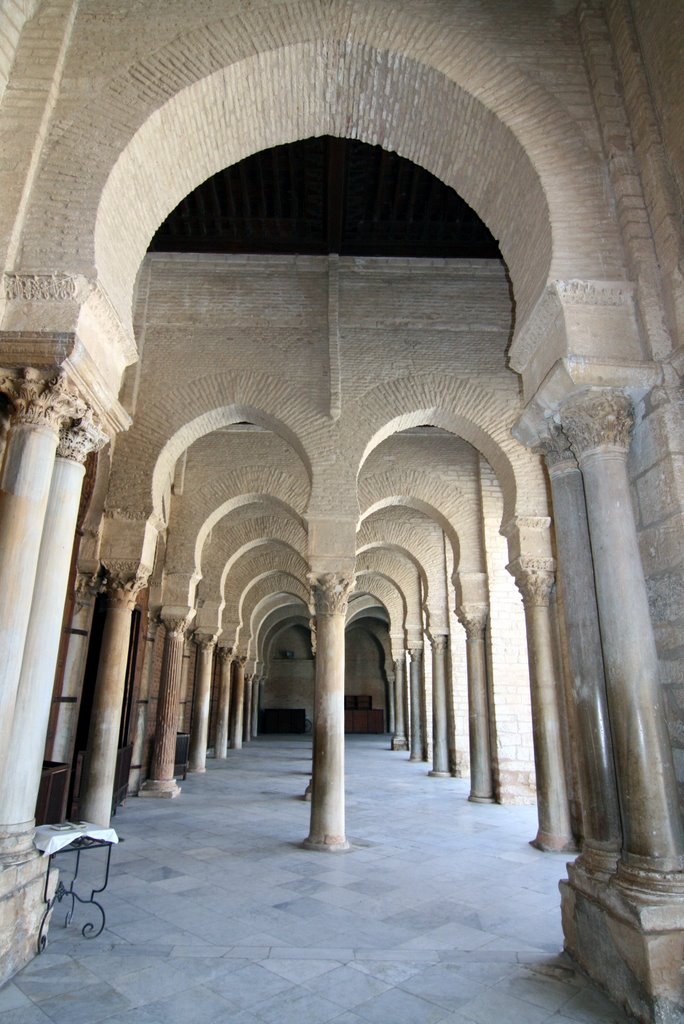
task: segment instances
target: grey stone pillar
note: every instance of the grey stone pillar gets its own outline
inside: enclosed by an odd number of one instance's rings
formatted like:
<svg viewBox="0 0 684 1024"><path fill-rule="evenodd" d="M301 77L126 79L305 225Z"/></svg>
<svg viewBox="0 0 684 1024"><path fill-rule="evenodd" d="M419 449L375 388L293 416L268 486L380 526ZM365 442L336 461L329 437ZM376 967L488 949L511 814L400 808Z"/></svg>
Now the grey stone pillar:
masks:
<svg viewBox="0 0 684 1024"><path fill-rule="evenodd" d="M140 797L175 798L181 791L174 778L175 754L179 715L179 701L186 633L192 615L188 609L183 615L173 610L162 609L161 617L165 630L163 661L158 700L153 755L149 777L139 791Z"/></svg>
<svg viewBox="0 0 684 1024"><path fill-rule="evenodd" d="M411 720L410 733L410 761L419 761L423 760L422 702L421 698L422 684L422 660L423 654L422 647L410 647L410 716Z"/></svg>
<svg viewBox="0 0 684 1024"><path fill-rule="evenodd" d="M215 749L215 758L222 760L226 758L228 749L231 696L231 681L232 647L224 644L219 644L217 650L220 667L219 694L218 698Z"/></svg>
<svg viewBox="0 0 684 1024"><path fill-rule="evenodd" d="M432 676L432 711L433 765L429 775L433 777L444 778L450 778L448 755L447 713L446 697L447 691L446 677L447 671L446 657L447 653L448 635L439 634L431 637L433 671Z"/></svg>
<svg viewBox="0 0 684 1024"><path fill-rule="evenodd" d="M236 656L233 660L233 683L231 700L232 704L231 731L231 749L242 749L245 681L244 669L247 658L243 656Z"/></svg>
<svg viewBox="0 0 684 1024"><path fill-rule="evenodd" d="M243 710L243 743L247 743L251 742L251 729L252 699L254 676L252 672L245 674L245 680L243 701L244 705Z"/></svg>
<svg viewBox="0 0 684 1024"><path fill-rule="evenodd" d="M539 828L533 845L542 850L553 851L574 851L576 847L571 827L560 723L559 688L553 651L554 637L550 606L550 596L554 581L554 564L552 559L519 557L510 567L523 598L526 624L530 685Z"/></svg>
<svg viewBox="0 0 684 1024"><path fill-rule="evenodd" d="M190 665L192 658L190 642L186 636L182 657L179 693L179 706L177 728L179 732L191 732L191 723L188 718L193 704L194 690L194 679L191 687L190 680Z"/></svg>
<svg viewBox="0 0 684 1024"><path fill-rule="evenodd" d="M303 844L308 848L333 852L348 849L345 831L344 748L345 620L349 593L353 586L353 577L340 573L311 573L309 578L316 610L317 640L314 721L313 763L310 832Z"/></svg>
<svg viewBox="0 0 684 1024"><path fill-rule="evenodd" d="M578 762L583 826L583 847L575 866L606 878L614 872L622 844L622 831L603 659L585 495L581 472L567 440L560 430L554 429L552 433L542 444L551 483L557 549L564 597L563 603L573 701L576 709Z"/></svg>
<svg viewBox="0 0 684 1024"><path fill-rule="evenodd" d="M623 849L617 875L627 890L684 890L684 830L680 812L671 747L664 713L656 647L632 508L627 462L632 416L630 399L620 392L607 390L587 393L570 399L561 408L562 425L573 446L583 475L593 558L611 727L615 752L623 831Z"/></svg>
<svg viewBox="0 0 684 1024"><path fill-rule="evenodd" d="M259 729L259 716L261 704L261 695L263 690L264 682L263 677L253 678L251 720L251 738L257 738Z"/></svg>
<svg viewBox="0 0 684 1024"><path fill-rule="evenodd" d="M494 801L491 749L485 642L485 631L488 614L488 606L474 604L457 608L457 615L466 632L466 647L467 669L470 761L470 787L469 801L489 804Z"/></svg>
<svg viewBox="0 0 684 1024"><path fill-rule="evenodd" d="M85 415L85 405L70 390L63 375L44 381L36 371L26 370L21 378L0 376L0 389L12 403L11 424L6 444L0 491L0 672L0 758L8 750L31 607L46 509L60 427L65 420Z"/></svg>
<svg viewBox="0 0 684 1024"><path fill-rule="evenodd" d="M203 774L206 770L206 760L213 665L213 656L217 636L196 631L193 638L198 650L198 660L189 753L188 770Z"/></svg>
<svg viewBox="0 0 684 1024"><path fill-rule="evenodd" d="M55 671L62 626L63 612L84 472L83 462L90 451L103 446L109 438L88 419L71 428L62 428L50 488L39 554L39 573L34 590L14 713L12 733L7 751L3 753L2 785L0 789L0 826L2 858L31 851L34 832L34 812L40 783Z"/></svg>
<svg viewBox="0 0 684 1024"><path fill-rule="evenodd" d="M395 730L391 744L392 750L407 750L408 747L404 712L405 694L405 657L403 651L401 656L394 661L395 694Z"/></svg>
<svg viewBox="0 0 684 1024"><path fill-rule="evenodd" d="M73 758L86 662L96 596L102 582L98 574L78 573L76 578L74 611L68 631L69 635L64 666L62 691L58 707L55 731L51 748L47 754L49 760L70 764Z"/></svg>
<svg viewBox="0 0 684 1024"><path fill-rule="evenodd" d="M148 719L149 697L154 674L155 658L155 643L160 621L156 616L151 616L148 620L145 638L145 649L141 683L139 688L136 711L135 731L129 778L129 794L137 795L142 782L143 762Z"/></svg>
<svg viewBox="0 0 684 1024"><path fill-rule="evenodd" d="M386 673L387 683L387 721L386 726L390 735L394 734L396 729L395 708L395 676L393 671Z"/></svg>
<svg viewBox="0 0 684 1024"><path fill-rule="evenodd" d="M130 642L131 618L138 594L147 585L150 569L134 562L111 562L107 564L107 607L92 709L79 806L79 814L82 819L108 826L111 815L121 717Z"/></svg>

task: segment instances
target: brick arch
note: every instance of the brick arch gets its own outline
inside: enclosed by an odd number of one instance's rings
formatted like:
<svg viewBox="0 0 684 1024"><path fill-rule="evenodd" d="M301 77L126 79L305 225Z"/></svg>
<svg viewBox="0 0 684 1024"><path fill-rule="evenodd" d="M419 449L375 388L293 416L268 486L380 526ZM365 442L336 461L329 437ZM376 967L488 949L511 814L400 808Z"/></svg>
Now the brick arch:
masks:
<svg viewBox="0 0 684 1024"><path fill-rule="evenodd" d="M371 595L368 591L358 595L354 601L349 602L346 621L346 626L350 626L358 619L364 617L370 617L376 611L380 609L385 613L386 621L378 616L379 621L383 622L389 628L390 617L387 609L382 601L377 596Z"/></svg>
<svg viewBox="0 0 684 1024"><path fill-rule="evenodd" d="M254 626L254 645L257 660L265 665L269 657L272 645L279 632L293 623L309 628L310 618L308 608L301 602L291 598L289 602L267 610L261 607L256 608L253 616Z"/></svg>
<svg viewBox="0 0 684 1024"><path fill-rule="evenodd" d="M409 548L398 543L382 539L368 541L364 544L358 546L356 551L357 557L367 552L388 552L396 555L412 564L419 576L425 600L429 593L429 581L427 572L422 562Z"/></svg>
<svg viewBox="0 0 684 1024"><path fill-rule="evenodd" d="M566 109L477 27L431 10L429 21L410 11L390 11L379 0L333 1L323 9L313 0L269 6L268 11L240 11L239 26L230 17L190 27L162 46L150 37L145 58L136 56L137 38L119 61L126 71L109 79L86 103L71 103L61 119L57 118L23 240L25 259L34 265L38 252L54 266L67 261L96 273L125 322L130 323L130 299L137 270L153 231L179 199L212 173L261 148L326 132L381 144L423 165L456 189L475 207L499 238L511 271L521 323L541 294L550 275L606 274L612 237L593 156ZM45 239L45 224L53 225L53 238Z"/></svg>
<svg viewBox="0 0 684 1024"><path fill-rule="evenodd" d="M300 599L308 606L309 594L309 589L300 579L286 572L275 571L271 573L267 573L258 579L252 580L244 593L241 610L243 626L236 632L235 643L242 653L248 653L247 648L254 638L254 617L261 602L270 596L276 594L283 594ZM249 636L243 641L244 623L249 623Z"/></svg>
<svg viewBox="0 0 684 1024"><path fill-rule="evenodd" d="M451 543L454 556L454 563L458 566L460 555L460 546L458 534L454 526L446 515L435 505L413 495L397 494L387 494L364 508L361 515L361 522L378 512L388 508L404 506L419 511L439 525Z"/></svg>
<svg viewBox="0 0 684 1024"><path fill-rule="evenodd" d="M399 635L406 639L406 604L401 590L394 582L379 574L369 571L364 571L357 575L356 588L359 595L368 594L380 603L388 614L390 634Z"/></svg>
<svg viewBox="0 0 684 1024"><path fill-rule="evenodd" d="M306 530L300 520L286 507L272 499L264 498L259 515L246 517L239 514L246 509L258 507L254 502L236 504L212 527L211 555L202 579L203 589L210 593L213 585L217 592L223 592L225 569L239 553L272 540L286 543L302 557L306 558L308 551L308 540Z"/></svg>
<svg viewBox="0 0 684 1024"><path fill-rule="evenodd" d="M341 428L351 456L357 459L357 478L374 449L393 434L424 425L442 428L468 442L486 458L497 476L504 499L503 523L515 515L546 514L547 498L541 460L512 437L510 431L521 411L519 397L508 389L487 389L471 380L427 374L416 374L381 384L365 393L346 413Z"/></svg>
<svg viewBox="0 0 684 1024"><path fill-rule="evenodd" d="M357 553L356 573L373 572L391 581L401 592L405 601L407 627L422 628L422 609L420 587L420 573L413 561L406 557L397 555L386 548L375 548L362 553Z"/></svg>
<svg viewBox="0 0 684 1024"><path fill-rule="evenodd" d="M306 535L306 527L302 518L294 508L281 498L269 493L244 493L231 498L224 502L213 510L205 519L198 532L195 544L195 566L198 571L202 563L202 554L208 535L224 520L233 514L251 506L258 504L262 506L265 514L270 512L275 516L289 520Z"/></svg>

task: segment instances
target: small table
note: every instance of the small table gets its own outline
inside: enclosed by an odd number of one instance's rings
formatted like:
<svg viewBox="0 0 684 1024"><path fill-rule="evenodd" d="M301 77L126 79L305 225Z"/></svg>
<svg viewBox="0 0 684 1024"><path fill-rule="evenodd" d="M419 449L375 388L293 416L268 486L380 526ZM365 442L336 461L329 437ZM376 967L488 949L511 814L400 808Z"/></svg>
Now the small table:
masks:
<svg viewBox="0 0 684 1024"><path fill-rule="evenodd" d="M96 938L105 927L105 912L94 896L104 891L108 883L112 846L120 841L114 829L87 822L65 822L60 824L39 826L35 831L34 844L48 859L44 891L45 912L41 921L38 939L38 954L44 950L47 944L47 936L44 931L48 916L56 903L67 897L71 897L71 906L65 918L65 928L69 925L73 917L76 901L96 907L101 915L101 923L97 929L95 923L87 922L81 930L85 938ZM88 898L80 896L75 890L80 868L81 855L86 850L107 848L103 883L92 889ZM76 858L71 882L67 886L59 879L53 896L49 897L49 885L54 858L59 854L74 853Z"/></svg>

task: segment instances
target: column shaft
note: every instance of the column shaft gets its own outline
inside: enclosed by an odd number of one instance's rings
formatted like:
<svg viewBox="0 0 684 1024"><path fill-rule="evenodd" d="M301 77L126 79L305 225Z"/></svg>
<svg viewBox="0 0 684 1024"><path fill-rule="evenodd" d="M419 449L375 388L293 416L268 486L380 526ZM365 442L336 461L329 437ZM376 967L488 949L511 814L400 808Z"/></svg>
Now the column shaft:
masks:
<svg viewBox="0 0 684 1024"><path fill-rule="evenodd" d="M142 677L137 700L134 741L131 762L131 769L129 777L129 794L137 794L142 783L143 761L147 728L150 691L154 674L155 656L155 643L159 625L159 621L154 618L149 618L145 640L145 651Z"/></svg>
<svg viewBox="0 0 684 1024"><path fill-rule="evenodd" d="M419 761L423 760L422 704L421 700L422 680L422 648L410 648L410 716L411 720L410 731L410 761Z"/></svg>
<svg viewBox="0 0 684 1024"><path fill-rule="evenodd" d="M76 593L73 615L71 621L64 667L62 690L62 701L59 705L52 746L47 755L49 759L56 762L71 763L73 757L80 704L97 588L100 583L99 577L94 577L78 574L75 587Z"/></svg>
<svg viewBox="0 0 684 1024"><path fill-rule="evenodd" d="M160 688L158 697L153 759L149 778L140 791L140 796L173 798L181 792L174 776L176 741L179 716L179 704L185 643L185 634L188 624L188 618L167 617L162 610L162 620L166 630Z"/></svg>
<svg viewBox="0 0 684 1024"><path fill-rule="evenodd" d="M243 743L251 742L251 724L252 702L253 683L254 677L250 674L245 676L243 719Z"/></svg>
<svg viewBox="0 0 684 1024"><path fill-rule="evenodd" d="M231 749L242 749L245 681L244 668L247 657L241 656L234 659L234 675L231 702L232 702L231 737Z"/></svg>
<svg viewBox="0 0 684 1024"><path fill-rule="evenodd" d="M448 636L440 635L432 638L432 656L433 660L432 691L433 767L429 774L434 777L450 778L448 758L447 714L446 697L446 655Z"/></svg>
<svg viewBox="0 0 684 1024"><path fill-rule="evenodd" d="M206 760L213 665L213 655L216 638L209 635L195 634L195 639L199 652L196 681L189 755L189 770L195 772L202 773L206 771Z"/></svg>
<svg viewBox="0 0 684 1024"><path fill-rule="evenodd" d="M490 803L494 801L492 769L485 643L485 629L488 612L486 606L463 606L458 609L459 619L466 629L466 646L468 697L470 765L470 789L469 800L473 802Z"/></svg>
<svg viewBox="0 0 684 1024"><path fill-rule="evenodd" d="M395 732L392 739L392 750L407 750L406 728L404 711L405 697L405 657L403 651L401 656L394 661L395 678Z"/></svg>
<svg viewBox="0 0 684 1024"><path fill-rule="evenodd" d="M261 700L261 693L263 686L263 679L255 677L253 681L251 716L251 736L254 740L258 735L259 715Z"/></svg>
<svg viewBox="0 0 684 1024"><path fill-rule="evenodd" d="M12 733L7 751L0 802L0 830L7 835L9 843L30 851L32 843L35 807L40 782L55 670L61 632L63 611L84 470L82 463L57 457L53 471L39 555L40 576L34 589L14 713ZM3 852L9 852L7 842L2 842Z"/></svg>
<svg viewBox="0 0 684 1024"><path fill-rule="evenodd" d="M317 623L317 638L313 757L313 776L310 830L305 846L321 850L335 851L348 849L345 831L344 751L345 620L348 594L354 581L345 575L327 574L310 576L315 599Z"/></svg>
<svg viewBox="0 0 684 1024"><path fill-rule="evenodd" d="M215 747L215 758L220 759L225 759L227 755L229 736L229 728L231 697L231 678L232 648L219 645L218 654L220 665L220 675Z"/></svg>
<svg viewBox="0 0 684 1024"><path fill-rule="evenodd" d="M664 713L657 654L634 518L626 463L632 419L630 399L619 393L595 393L562 407L562 422L577 455L584 481L595 576L611 726L614 741L623 830L623 850L619 873L638 888L643 880L649 888L648 873L680 873L684 870L684 831L679 807L671 746Z"/></svg>

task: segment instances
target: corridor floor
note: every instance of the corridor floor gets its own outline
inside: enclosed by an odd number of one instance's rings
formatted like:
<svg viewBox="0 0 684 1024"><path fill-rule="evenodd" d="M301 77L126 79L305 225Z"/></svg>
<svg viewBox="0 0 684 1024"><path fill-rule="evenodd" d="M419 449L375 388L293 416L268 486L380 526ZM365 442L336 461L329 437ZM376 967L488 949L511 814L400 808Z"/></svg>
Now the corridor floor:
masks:
<svg viewBox="0 0 684 1024"><path fill-rule="evenodd" d="M123 842L113 850L111 882L102 899L108 917L105 931L90 941L79 933L89 915L78 905L70 928L63 928L64 910L57 905L46 951L0 991L0 1024L76 1024L105 1021L109 1024L324 1024L515 1024L624 1022L628 1019L577 972L560 952L562 942L557 881L565 872L565 856L538 853L527 844L535 832L535 809L468 804L466 781L428 778L426 766L388 749L387 737L347 737L347 830L354 847L350 853L324 854L298 848L308 831L309 805L300 799L309 777L310 745L306 737L261 737L220 765L210 760L206 775L188 776L176 801L130 799L113 822Z"/></svg>

